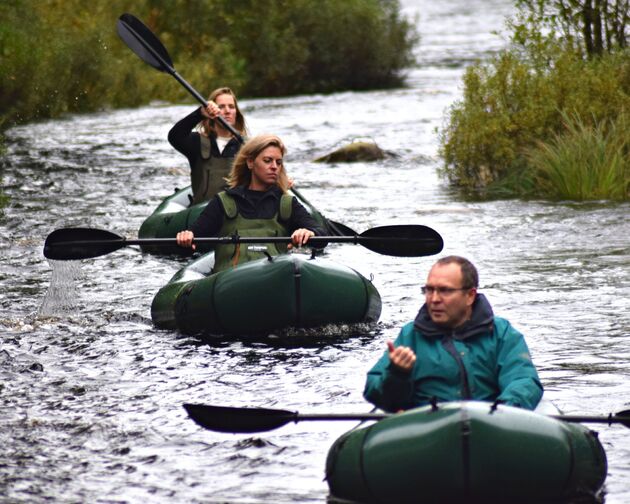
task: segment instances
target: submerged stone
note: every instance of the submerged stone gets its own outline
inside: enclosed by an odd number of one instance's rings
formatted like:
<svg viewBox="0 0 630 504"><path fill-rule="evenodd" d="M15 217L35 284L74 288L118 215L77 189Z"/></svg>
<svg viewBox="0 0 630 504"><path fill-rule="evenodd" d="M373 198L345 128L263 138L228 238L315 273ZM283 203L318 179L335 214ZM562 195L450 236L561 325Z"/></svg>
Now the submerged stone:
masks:
<svg viewBox="0 0 630 504"><path fill-rule="evenodd" d="M374 142L355 141L324 156L318 158L313 161L318 162L325 162L329 163L340 162L347 162L370 161L381 160L385 158L394 156L394 153L389 152L382 149Z"/></svg>

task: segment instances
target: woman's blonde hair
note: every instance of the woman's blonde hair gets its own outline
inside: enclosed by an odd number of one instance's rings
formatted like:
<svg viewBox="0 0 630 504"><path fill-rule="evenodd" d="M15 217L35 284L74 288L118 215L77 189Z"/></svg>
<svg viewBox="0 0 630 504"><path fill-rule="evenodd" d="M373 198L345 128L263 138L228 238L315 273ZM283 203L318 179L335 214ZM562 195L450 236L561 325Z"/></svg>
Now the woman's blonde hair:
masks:
<svg viewBox="0 0 630 504"><path fill-rule="evenodd" d="M238 105L237 99L233 91L228 87L220 87L211 92L208 98L209 101L215 101L218 96L226 94L231 96L234 101L236 113L234 128L243 136L247 136L247 130L244 117ZM212 136L216 138L217 135L216 130L216 120L205 118L199 125L200 132L205 136L209 137Z"/></svg>
<svg viewBox="0 0 630 504"><path fill-rule="evenodd" d="M231 188L241 185L248 185L251 181L251 171L248 166L248 161L254 161L262 151L269 147L276 147L281 151L283 158L286 153L286 149L281 139L274 135L266 134L254 137L250 139L242 146L237 155L232 166L230 174L227 180L228 184ZM285 193L289 187L289 181L284 164L282 164L276 184Z"/></svg>

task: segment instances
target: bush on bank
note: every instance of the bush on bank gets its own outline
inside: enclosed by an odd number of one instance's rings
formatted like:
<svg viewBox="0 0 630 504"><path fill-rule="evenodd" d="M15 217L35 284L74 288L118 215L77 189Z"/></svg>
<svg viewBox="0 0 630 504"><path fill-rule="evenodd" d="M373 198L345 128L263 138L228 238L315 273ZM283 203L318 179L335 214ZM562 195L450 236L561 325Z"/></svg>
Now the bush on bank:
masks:
<svg viewBox="0 0 630 504"><path fill-rule="evenodd" d="M585 152L597 145L607 152L624 152L627 160L629 153L628 129L624 130L617 125L627 123L627 114L630 110L630 52L627 48L610 45L595 54L585 50L577 35L563 39L543 36L541 25L513 22L513 45L488 62L473 65L465 73L463 98L451 107L444 127L440 132L440 150L444 163L441 173L451 184L466 193L493 197L521 195L554 198L589 199L599 198L630 199L628 163L617 163L615 154L578 158L570 154L574 149ZM562 182L578 176L576 169L583 171L578 190L561 189ZM609 189L603 192L598 180L602 171L618 174L602 185ZM560 177L549 176L554 171L564 171ZM585 187L586 181L591 181L592 187Z"/></svg>
<svg viewBox="0 0 630 504"><path fill-rule="evenodd" d="M228 24L218 26L218 36L231 40L235 53L244 58L247 72L246 92L255 95L287 95L299 93L330 92L345 89L359 90L400 86L403 82L402 71L413 63L412 50L417 38L414 26L408 21L400 17L398 0L327 0L314 2L310 0L242 0L238 2L226 2L222 19L230 20ZM230 28L237 25L236 31Z"/></svg>
<svg viewBox="0 0 630 504"><path fill-rule="evenodd" d="M279 95L398 86L402 83L402 71L412 63L412 48L417 39L413 25L400 17L398 0L321 0L314 2L307 0L195 0L136 0L131 12L147 24L167 48L179 73L204 95L222 84L231 86L242 96ZM129 1L87 2L80 0L3 0L0 4L0 131L13 125L38 119L56 117L64 113L90 111L111 107L136 106L154 100L176 101L190 99L186 91L171 78L145 65L118 38L115 28L117 18L129 9Z"/></svg>
<svg viewBox="0 0 630 504"><path fill-rule="evenodd" d="M505 52L493 60L490 65L477 65L468 69L464 78L464 98L450 108L447 125L441 132L441 153L445 163L441 173L454 185L468 192L475 192L480 189L492 194L531 194L544 195L534 183L527 155L531 148L565 130L564 114L576 114L584 124L597 128L599 124L615 120L621 111L630 109L630 59L627 54L606 55L595 60L584 60L574 54L564 53L557 57L553 67L541 71L512 52Z"/></svg>

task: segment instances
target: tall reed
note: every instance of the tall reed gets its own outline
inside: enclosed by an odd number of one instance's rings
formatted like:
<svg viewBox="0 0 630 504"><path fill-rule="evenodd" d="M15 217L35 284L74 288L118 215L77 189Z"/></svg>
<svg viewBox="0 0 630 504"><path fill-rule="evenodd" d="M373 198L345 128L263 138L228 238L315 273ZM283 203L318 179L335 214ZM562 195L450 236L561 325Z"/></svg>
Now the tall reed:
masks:
<svg viewBox="0 0 630 504"><path fill-rule="evenodd" d="M630 120L626 112L622 111L615 119L589 123L577 114L563 114L565 130L552 136L550 142L539 141L535 147L528 149L527 157L537 193L541 196L557 199L584 200L606 199L615 200L625 200L630 198Z"/></svg>

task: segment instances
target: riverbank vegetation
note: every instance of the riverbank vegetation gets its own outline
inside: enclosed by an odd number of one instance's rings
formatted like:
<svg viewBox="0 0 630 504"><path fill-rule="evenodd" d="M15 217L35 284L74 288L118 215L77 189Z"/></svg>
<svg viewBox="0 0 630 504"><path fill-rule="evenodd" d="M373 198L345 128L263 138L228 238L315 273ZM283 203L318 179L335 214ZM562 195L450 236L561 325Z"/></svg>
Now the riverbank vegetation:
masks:
<svg viewBox="0 0 630 504"><path fill-rule="evenodd" d="M143 64L116 35L117 18L129 9L151 29L165 45L178 72L204 95L219 86L229 85L241 96L277 96L294 94L396 87L403 83L405 69L413 64L412 50L418 38L413 23L401 17L398 0L240 0L236 2L229 0L118 0L91 2L80 0L1 0L0 5L0 132L19 124L75 113L142 105L154 100L175 102L192 99L175 81Z"/></svg>
<svg viewBox="0 0 630 504"><path fill-rule="evenodd" d="M508 23L511 35L511 45L488 63L476 64L467 70L464 79L464 97L449 109L445 127L440 131L441 153L445 163L441 172L453 186L468 194L487 196L519 196L577 200L592 199L630 200L630 52L628 48L630 20L627 1L609 1L517 0L519 14Z"/></svg>
<svg viewBox="0 0 630 504"><path fill-rule="evenodd" d="M404 77L403 71L413 63L412 49L417 40L414 25L401 17L397 0L247 0L236 2L229 0L140 0L131 3L134 15L142 19L166 46L179 73L204 94L219 86L229 85L241 96L272 96L401 86ZM87 112L105 108L138 106L153 100L178 101L191 99L177 83L140 62L118 37L115 30L117 18L130 7L130 1L86 2L79 0L4 0L0 4L0 130L33 120L56 117L68 112Z"/></svg>

